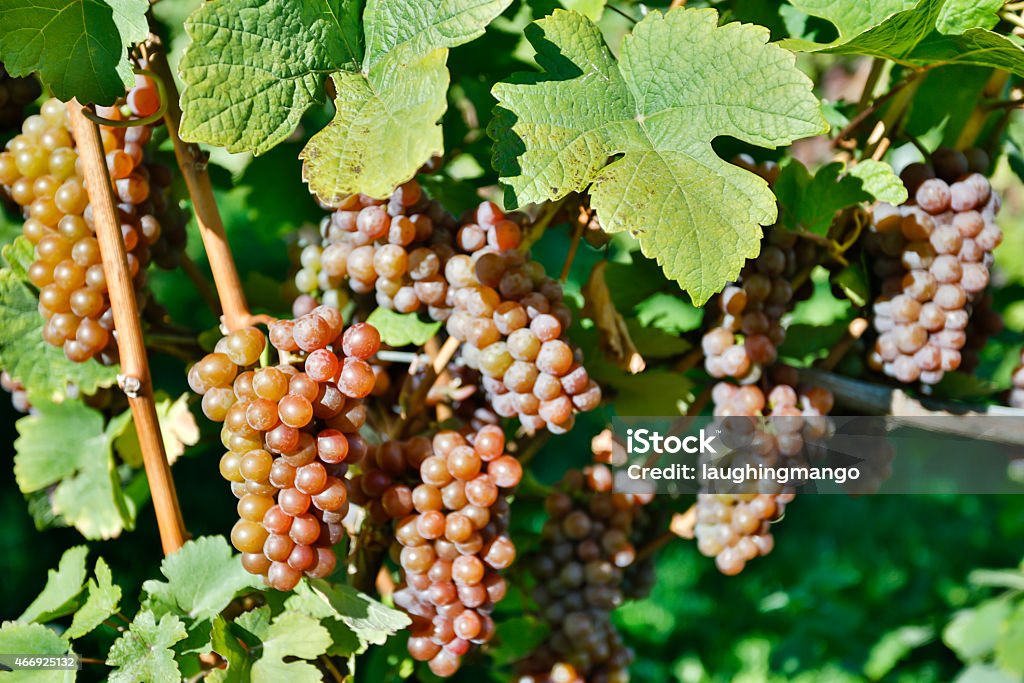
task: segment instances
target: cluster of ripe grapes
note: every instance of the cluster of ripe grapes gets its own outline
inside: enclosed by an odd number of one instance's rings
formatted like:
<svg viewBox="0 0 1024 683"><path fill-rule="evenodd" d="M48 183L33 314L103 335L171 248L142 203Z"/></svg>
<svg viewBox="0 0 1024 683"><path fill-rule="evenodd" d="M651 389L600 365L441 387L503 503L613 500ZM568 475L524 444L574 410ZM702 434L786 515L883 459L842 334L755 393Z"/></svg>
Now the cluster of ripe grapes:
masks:
<svg viewBox="0 0 1024 683"><path fill-rule="evenodd" d="M713 388L714 415L723 419L723 441L734 450L728 454L730 466L759 465L776 468L789 464L806 465L808 449L826 437L829 431L827 416L833 407L833 397L829 391L816 387L795 389L795 382L777 384L766 394L755 385L738 386L722 381ZM782 515L785 505L793 500L793 493L776 481L750 482L749 491L722 493L705 492L698 495L696 506L697 517L695 530L699 551L706 556L713 557L719 570L726 575L739 574L750 560L768 554L775 545L769 524Z"/></svg>
<svg viewBox="0 0 1024 683"><path fill-rule="evenodd" d="M652 496L612 492L613 479L611 470L605 464L596 464L581 470L571 470L544 503L549 517L542 528L540 549L529 558L529 566L537 581L532 593L542 618L551 625L551 634L542 645L517 665L518 683L582 683L627 681L632 655L611 621L611 613L627 599L643 597L653 584L653 565L645 559L639 560L634 542L643 530L645 506Z"/></svg>
<svg viewBox="0 0 1024 683"><path fill-rule="evenodd" d="M42 90L39 81L32 76L20 77L14 77L10 76L1 62L0 65L0 134L10 130L15 130L24 118L24 110L41 95Z"/></svg>
<svg viewBox="0 0 1024 683"><path fill-rule="evenodd" d="M817 261L818 249L814 243L778 226L767 228L758 257L748 260L736 282L726 286L707 306L709 319L717 313L717 322L704 334L702 341L705 369L714 378L732 377L744 383L754 383L760 379L763 369L777 359L777 349L786 338L782 318L796 302L809 296L812 290L807 274ZM778 175L778 166L772 162L758 163L742 154L733 163L760 176L772 185ZM794 289L793 281L800 274L804 275L804 281Z"/></svg>
<svg viewBox="0 0 1024 683"><path fill-rule="evenodd" d="M297 312L309 305L314 294L339 304L348 298L340 289L345 284L354 295L373 295L377 305L403 313L423 311L433 320L446 322L448 334L464 343L460 362L482 373L485 391L498 416L518 417L528 434L545 427L559 434L571 428L576 412L594 409L602 399L599 387L590 378L564 334L572 320L559 284L546 276L542 267L518 250L523 235L520 226L491 202L484 202L457 222L436 202L428 200L415 180L399 187L388 200L375 200L358 194L350 198L321 225L322 243L303 246L295 284L303 296L296 302Z"/></svg>
<svg viewBox="0 0 1024 683"><path fill-rule="evenodd" d="M367 360L377 352L381 341L377 330L364 322L344 329L340 312L323 306L295 320L274 321L269 328L269 343L284 356L282 364L256 368L266 346L267 337L255 327L235 330L218 342L216 349L189 369L188 380L193 390L202 396L202 410L209 419L224 423L221 440L228 451L220 460L220 472L238 499L239 520L231 531L231 542L241 553L246 570L264 577L268 587L290 591L305 574L312 577L327 577L334 569L337 561L332 546L343 537L342 521L348 511L347 462L359 462L367 448L358 432L367 418L362 400L374 388L374 374Z"/></svg>
<svg viewBox="0 0 1024 683"><path fill-rule="evenodd" d="M874 328L878 335L868 365L903 383L936 384L945 373L961 368L973 306L988 286L994 250L1002 242L1002 232L994 221L1001 202L982 173L990 165L987 156L977 149L964 153L947 148L936 151L928 163L912 163L900 175L911 198L898 208L884 203L874 207L873 228L867 248L874 261L874 274L882 279L880 295L873 305Z"/></svg>
<svg viewBox="0 0 1024 683"><path fill-rule="evenodd" d="M432 440L421 436L405 441L384 442L365 458L353 485L353 500L365 505L370 523L379 530L393 519L393 557L402 569L402 584L394 595L395 604L409 614L413 621L407 650L417 661L426 661L433 674L445 677L454 675L471 646L488 642L496 632L490 613L507 592L506 580L498 573L512 564L517 552L507 532L509 512L508 496L521 480L523 469L515 458L505 453L505 439L500 427L488 426L465 435L452 431L438 432Z"/></svg>
<svg viewBox="0 0 1024 683"><path fill-rule="evenodd" d="M25 118L21 133L9 141L0 156L0 184L24 212L23 234L34 246L35 259L28 271L28 279L39 291L39 311L47 321L42 336L50 344L61 347L71 361L82 362L94 357L107 364L116 362L116 335L108 297L107 284L87 193L64 103L52 98L42 105L40 113ZM147 266L152 259L163 267L174 267L185 242L185 224L169 200L171 177L167 167L145 162L144 147L152 134L148 125L123 128L102 126L101 137L118 204L122 234L133 279L142 309ZM156 86L143 76L121 106L97 109L106 119L121 120L147 116L159 106Z"/></svg>

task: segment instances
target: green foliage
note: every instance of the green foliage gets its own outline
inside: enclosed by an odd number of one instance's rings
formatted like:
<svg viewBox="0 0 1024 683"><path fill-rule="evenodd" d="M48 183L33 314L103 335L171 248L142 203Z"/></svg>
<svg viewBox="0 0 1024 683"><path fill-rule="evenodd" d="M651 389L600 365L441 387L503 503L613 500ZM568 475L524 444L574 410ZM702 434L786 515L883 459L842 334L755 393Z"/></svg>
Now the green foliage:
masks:
<svg viewBox="0 0 1024 683"><path fill-rule="evenodd" d="M262 642L262 656L252 665L252 683L273 683L286 680L301 683L319 683L322 679L319 670L314 666L301 660L315 659L326 652L331 643L330 634L317 620L299 612L287 611L277 616L264 630L254 633ZM285 662L286 656L291 661Z"/></svg>
<svg viewBox="0 0 1024 683"><path fill-rule="evenodd" d="M138 614L127 631L112 646L106 662L115 668L108 679L113 683L170 683L181 680L180 670L171 647L188 636L184 625L176 615L164 614L158 621L153 613L147 610Z"/></svg>
<svg viewBox="0 0 1024 683"><path fill-rule="evenodd" d="M336 620L341 622L351 630L362 644L382 644L390 636L409 625L411 619L403 613L387 607L346 584L332 584L322 580L303 581L286 603L286 607L318 619Z"/></svg>
<svg viewBox="0 0 1024 683"><path fill-rule="evenodd" d="M892 13L893 9L907 3L837 3L815 0L800 0L794 4L808 12L832 21L840 32L840 39L827 45L801 40L788 40L783 43L785 47L799 51L823 51L835 54L868 55L915 67L932 67L943 64L967 64L1004 69L1017 75L1024 75L1024 48L1010 38L978 26L990 26L994 17L991 3L956 2L946 10L944 0L921 0L914 6ZM873 8L866 12L860 5Z"/></svg>
<svg viewBox="0 0 1024 683"><path fill-rule="evenodd" d="M1 269L0 274L0 321L0 366L24 385L34 401L61 401L67 395L67 384L75 384L82 392L90 393L101 387L108 387L115 383L118 369L114 367L105 367L93 360L82 363L74 363L66 359L62 350L46 343L41 336L45 320L38 314L36 297L11 269ZM8 250L5 255L16 253Z"/></svg>
<svg viewBox="0 0 1024 683"><path fill-rule="evenodd" d="M836 213L846 208L877 200L899 205L907 199L907 190L887 163L869 160L863 161L844 173L844 165L840 162L829 163L812 175L801 162L794 160L783 166L774 188L781 206L780 223L789 230L804 230L813 234L826 235Z"/></svg>
<svg viewBox="0 0 1024 683"><path fill-rule="evenodd" d="M972 573L969 580L977 586L1003 588L1003 592L956 614L942 633L943 640L967 666L958 680L972 680L983 671L992 681L1015 681L1024 677L1024 592L1024 564L1014 570L979 570Z"/></svg>
<svg viewBox="0 0 1024 683"><path fill-rule="evenodd" d="M67 655L71 649L68 641L46 627L39 624L29 624L14 622L4 622L0 627L0 652L16 654L28 654L37 656L58 655ZM0 673L0 681L8 681L20 683L72 683L75 679L75 671L28 670L15 673Z"/></svg>
<svg viewBox="0 0 1024 683"><path fill-rule="evenodd" d="M544 72L496 85L493 91L501 106L490 129L496 141L494 164L509 187L505 202L515 205L557 198L589 188L592 204L607 232L627 231L638 238L645 255L657 259L671 279L677 280L699 306L736 276L746 259L757 255L762 226L775 222L775 201L764 180L717 157L709 142L717 135L730 135L759 146L774 147L826 130L818 103L790 54L767 42L768 33L756 27L734 24L718 27L715 11L679 9L665 14L651 12L624 41L618 62L604 45L599 29L582 16L560 10L526 29Z"/></svg>
<svg viewBox="0 0 1024 683"><path fill-rule="evenodd" d="M486 25L506 8L511 0L449 0L418 4L369 0L364 14L365 50L360 73L340 72L334 75L336 114L330 125L312 137L301 156L304 160L303 175L313 193L330 205L349 194L360 192L376 197L385 197L399 184L411 178L430 157L443 152L441 129L437 122L447 109L446 93L449 77L445 65L448 49L469 41L482 34ZM395 148L403 150L403 154L393 154Z"/></svg>
<svg viewBox="0 0 1024 683"><path fill-rule="evenodd" d="M11 74L21 76L37 72L45 85L60 99L69 100L76 97L83 102L110 105L136 81L125 52L131 45L145 38L149 30L145 16L148 7L146 0L5 0L0 6L0 24L5 28L0 34L0 59Z"/></svg>
<svg viewBox="0 0 1024 683"><path fill-rule="evenodd" d="M170 613L185 616L195 622L208 621L221 612L239 591L257 586L258 579L244 570L239 556L235 555L222 536L209 536L190 541L177 552L164 559L160 569L167 581L149 580L142 585L148 597L144 604L158 616Z"/></svg>
<svg viewBox="0 0 1024 683"><path fill-rule="evenodd" d="M263 153L288 137L298 124L303 113L314 103L323 100L322 86L326 74L356 63L362 50L358 16L361 0L273 0L225 0L201 5L184 24L192 40L179 67L186 87L182 94L182 138L226 147L231 152L248 151Z"/></svg>
<svg viewBox="0 0 1024 683"><path fill-rule="evenodd" d="M79 638L90 632L118 611L121 594L121 588L113 583L111 571L103 559L98 558L95 568L95 579L90 579L88 583L88 596L82 606L76 611L71 625L65 633L65 637L73 639Z"/></svg>
<svg viewBox="0 0 1024 683"><path fill-rule="evenodd" d="M42 403L35 406L37 413L23 418L17 422L19 436L15 443L14 470L20 490L27 494L56 485L51 495L53 511L75 527L88 539L106 539L116 537L124 529L134 526L134 512L127 504L114 463L112 443L128 423L124 417L112 421L105 428L102 414L78 401L67 401L61 404Z"/></svg>
<svg viewBox="0 0 1024 683"><path fill-rule="evenodd" d="M378 331L384 344L395 347L402 347L410 344L420 346L435 335L441 327L441 322L423 322L416 313L402 314L378 306L367 319L368 323L374 326Z"/></svg>
<svg viewBox="0 0 1024 683"><path fill-rule="evenodd" d="M75 546L64 552L57 570L49 569L46 586L18 618L20 622L46 622L58 617L70 614L78 608L78 598L82 591L86 580L86 558L89 550L84 546Z"/></svg>

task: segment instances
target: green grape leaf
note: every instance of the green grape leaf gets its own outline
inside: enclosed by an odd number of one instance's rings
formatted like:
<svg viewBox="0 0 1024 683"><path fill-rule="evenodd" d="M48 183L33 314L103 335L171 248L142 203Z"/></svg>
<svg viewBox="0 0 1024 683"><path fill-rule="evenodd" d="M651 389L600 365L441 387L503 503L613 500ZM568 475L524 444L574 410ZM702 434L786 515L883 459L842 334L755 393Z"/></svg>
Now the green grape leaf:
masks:
<svg viewBox="0 0 1024 683"><path fill-rule="evenodd" d="M39 656L51 655L56 656L69 654L70 650L69 642L50 629L40 624L29 624L14 622L4 622L0 627L0 652L15 654L29 654ZM75 680L77 671L72 670L64 671L42 670L24 670L16 672L0 673L0 680L21 683L70 683Z"/></svg>
<svg viewBox="0 0 1024 683"><path fill-rule="evenodd" d="M162 616L158 622L151 611L145 610L139 613L132 622L128 631L115 641L108 654L107 664L117 668L110 674L109 683L156 683L180 681L181 675L171 646L187 637L185 626L177 616L169 614Z"/></svg>
<svg viewBox="0 0 1024 683"><path fill-rule="evenodd" d="M792 231L800 229L819 235L826 235L836 213L848 207L877 200L899 204L907 199L907 190L889 164L880 161L866 160L844 173L844 164L836 162L824 166L813 175L798 161L792 160L782 168L774 188L781 207L781 224Z"/></svg>
<svg viewBox="0 0 1024 683"><path fill-rule="evenodd" d="M1024 676L1024 603L1019 603L1014 613L1007 625L1007 629L1000 638L995 648L995 661L1002 669L1018 677Z"/></svg>
<svg viewBox="0 0 1024 683"><path fill-rule="evenodd" d="M247 650L232 630L240 628L220 616L213 619L211 633L213 650L227 661L227 669L217 669L211 672L207 679L211 683L246 683L251 680L252 661Z"/></svg>
<svg viewBox="0 0 1024 683"><path fill-rule="evenodd" d="M364 17L366 51L363 63L363 73L371 73L397 53L403 53L406 59L425 55L439 48L449 48L464 44L482 35L486 26L510 4L512 0L434 0L430 2L413 2L399 3L386 0L368 0Z"/></svg>
<svg viewBox="0 0 1024 683"><path fill-rule="evenodd" d="M285 657L309 660L315 659L326 652L331 643L329 632L315 619L302 613L287 611L278 616L270 625L262 644L262 655L252 667L252 683L277 683L281 681L300 683L319 683L322 679L320 672L315 666L303 661L293 661L285 662Z"/></svg>
<svg viewBox="0 0 1024 683"><path fill-rule="evenodd" d="M322 88L326 74L354 65L361 52L359 25L360 0L225 0L203 3L186 22L186 29L192 40L183 57L179 69L183 80L181 138L226 147L230 152L251 151L260 155L288 137L295 130L304 112L314 103L323 101Z"/></svg>
<svg viewBox="0 0 1024 683"><path fill-rule="evenodd" d="M287 608L318 619L334 618L349 626L363 642L378 645L383 644L388 637L409 625L410 619L403 613L385 606L377 601L346 584L333 585L318 579L302 582L285 603Z"/></svg>
<svg viewBox="0 0 1024 683"><path fill-rule="evenodd" d="M715 137L728 135L759 146L773 148L828 129L808 78L796 68L794 55L768 43L767 29L734 23L719 27L716 10L679 9L648 14L623 41L618 63L603 42L599 28L580 15L560 10L526 29L544 73L517 77L492 88L499 105L489 130L496 141L494 163L507 187L506 204L513 205L556 199L587 188L606 232L627 231L638 239L644 254L657 260L669 278L676 280L699 306L737 276L746 259L758 254L763 227L776 221L775 199L764 180L719 158L710 144Z"/></svg>
<svg viewBox="0 0 1024 683"><path fill-rule="evenodd" d="M888 163L869 159L862 161L848 170L841 182L846 182L847 178L860 181L861 189L873 199L897 205L907 200L908 194L905 186Z"/></svg>
<svg viewBox="0 0 1024 683"><path fill-rule="evenodd" d="M66 101L76 97L81 101L110 105L135 83L135 78L127 56L128 48L148 36L148 25L145 14L149 6L148 0L5 0L0 6L0 24L5 28L0 34L0 58L11 75L22 76L36 72L57 98Z"/></svg>
<svg viewBox="0 0 1024 683"><path fill-rule="evenodd" d="M447 109L445 95L448 85L448 73L444 66L448 51L439 49L416 61L384 70L380 77L370 80L357 73L340 72L334 75L336 115L329 125L312 137L300 156L304 160L303 177L317 197L329 204L335 204L345 196L358 191L377 197L388 196L398 184L410 178L424 161L443 151L442 132L437 122Z"/></svg>
<svg viewBox="0 0 1024 683"><path fill-rule="evenodd" d="M10 244L4 245L0 253L7 264L19 280L26 282L28 279L27 274L29 268L35 259L34 250L34 245L30 242L24 236L19 234Z"/></svg>
<svg viewBox="0 0 1024 683"><path fill-rule="evenodd" d="M848 2L841 0L788 0L791 4L807 14L825 19L835 26L839 35L837 42L843 42L857 36L878 25L894 14L911 9L917 4L918 0L874 0L870 2Z"/></svg>
<svg viewBox="0 0 1024 683"><path fill-rule="evenodd" d="M440 322L423 322L416 313L401 314L382 307L377 307L365 321L374 326L380 334L383 343L393 347L400 347L410 345L420 346L424 344L438 332L441 326Z"/></svg>
<svg viewBox="0 0 1024 683"><path fill-rule="evenodd" d="M88 583L88 597L82 606L75 614L71 625L64 635L72 639L78 638L92 631L118 610L121 593L120 587L113 583L111 571L103 559L98 558L95 568L95 579L90 579Z"/></svg>
<svg viewBox="0 0 1024 683"><path fill-rule="evenodd" d="M946 0L942 7L937 20L937 27L940 32L946 34L958 34L973 28L992 29L999 21L998 13L1004 4L1004 0Z"/></svg>
<svg viewBox="0 0 1024 683"><path fill-rule="evenodd" d="M62 401L67 395L67 386L74 383L82 393L93 393L98 388L116 384L117 366L105 367L93 360L82 363L73 363L65 357L62 349L50 345L42 339L42 330L45 322L38 312L38 301L34 295L12 270L3 268L0 272L0 366L6 369L11 376L25 386L33 402L42 401Z"/></svg>
<svg viewBox="0 0 1024 683"><path fill-rule="evenodd" d="M78 598L84 587L87 575L86 562L88 551L87 546L76 546L65 551L61 558L57 569L48 570L47 583L41 592L17 619L22 622L45 622L74 612L78 607Z"/></svg>
<svg viewBox="0 0 1024 683"><path fill-rule="evenodd" d="M512 0L439 0L421 3L406 3L369 0L364 13L365 53L360 72L341 72L333 75L336 91L334 120L312 138L299 156L304 160L303 176L313 194L330 205L357 191L377 197L388 196L397 185L410 179L430 157L443 151L441 129L438 121L446 110L449 75L445 65L449 48L463 44L481 35L486 25L503 11Z"/></svg>
<svg viewBox="0 0 1024 683"><path fill-rule="evenodd" d="M125 420L115 420L104 430L102 414L78 401L68 401L61 404L43 402L34 404L36 414L21 418L16 424L19 436L15 443L15 476L21 491L29 493L57 484L51 495L53 511L63 517L88 539L106 539L116 537L122 530L134 526L134 516L127 507L114 464L111 443L124 425Z"/></svg>
<svg viewBox="0 0 1024 683"><path fill-rule="evenodd" d="M943 641L962 661L971 662L986 658L991 655L1012 613L1012 605L1003 600L996 599L984 602L976 608L960 611L945 628L942 634Z"/></svg>
<svg viewBox="0 0 1024 683"><path fill-rule="evenodd" d="M1024 75L1024 47L1009 37L981 28L967 26L972 23L987 24L988 4L968 7L968 0L944 11L944 0L921 0L916 5L888 15L879 22L873 23L883 14L871 12L871 21L852 23L845 34L845 13L853 3L799 1L801 8L834 22L841 33L840 39L827 44L792 39L781 42L784 48L799 51L865 55L891 60L910 67L932 67L944 64L965 64L1003 69L1020 76Z"/></svg>
<svg viewBox="0 0 1024 683"><path fill-rule="evenodd" d="M180 550L164 559L161 565L161 571L168 581L148 580L143 584L143 589L148 596L144 604L158 615L170 612L187 616L194 621L208 620L223 611L239 591L257 586L257 578L243 569L239 556L234 554L222 536L208 536L187 542Z"/></svg>

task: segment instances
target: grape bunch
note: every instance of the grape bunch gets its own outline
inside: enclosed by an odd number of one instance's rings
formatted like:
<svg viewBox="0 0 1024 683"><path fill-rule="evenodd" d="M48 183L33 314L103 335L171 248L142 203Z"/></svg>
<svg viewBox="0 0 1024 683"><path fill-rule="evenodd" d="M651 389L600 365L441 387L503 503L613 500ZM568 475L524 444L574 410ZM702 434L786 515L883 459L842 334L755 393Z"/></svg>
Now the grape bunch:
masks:
<svg viewBox="0 0 1024 683"><path fill-rule="evenodd" d="M548 518L541 532L541 549L528 559L537 581L532 593L541 617L551 625L551 635L542 645L517 665L518 683L588 683L598 681L627 681L632 654L611 621L611 614L625 599L642 597L653 582L653 568L650 562L638 559L634 542L644 526L643 506L651 500L651 495L613 493L611 470L602 463L579 470L571 470L544 502Z"/></svg>
<svg viewBox="0 0 1024 683"><path fill-rule="evenodd" d="M878 336L868 362L871 367L903 383L935 384L948 372L961 368L973 306L988 285L994 250L1002 242L1002 232L994 221L1001 202L982 173L988 166L987 156L976 149L966 153L942 148L934 153L929 163L914 163L900 173L911 199L899 207L881 203L874 208L871 239L866 248L873 261L874 274L881 279L880 295L873 304L873 325Z"/></svg>
<svg viewBox="0 0 1024 683"><path fill-rule="evenodd" d="M491 202L484 202L457 224L438 203L428 200L415 180L400 186L388 200L375 200L359 194L351 197L320 226L324 245L309 244L303 248L295 286L308 297L317 294L339 298L335 293L344 281L355 295L373 294L377 305L403 313L423 311L434 321L445 321L448 334L462 342L461 363L483 373L483 389L500 417L517 417L529 434L545 427L559 434L571 429L576 412L592 410L602 400L599 386L591 380L565 335L572 317L563 300L561 285L546 276L542 267L519 251L522 238L521 227Z"/></svg>
<svg viewBox="0 0 1024 683"><path fill-rule="evenodd" d="M760 387L754 385L738 386L723 381L714 386L712 393L715 417L723 418L723 441L735 449L730 455L733 465L750 464L777 468L789 464L806 465L807 451L827 436L830 427L826 417L833 407L833 396L826 390L814 387L797 391L794 381L777 383L766 396ZM750 560L770 553L775 545L769 523L781 516L786 504L792 501L793 493L774 481L750 482L752 491L698 494L696 506L697 517L695 530L699 552L715 559L717 568L725 575L738 575ZM759 417L776 419L758 420Z"/></svg>
<svg viewBox="0 0 1024 683"><path fill-rule="evenodd" d="M394 595L394 603L409 614L413 622L407 650L417 661L426 661L433 674L445 677L455 674L470 647L488 642L494 634L493 608L504 596L508 586L499 572L513 564L517 551L507 532L509 510L508 495L520 482L523 470L518 460L505 453L505 438L501 429L493 425L465 435L452 431L441 431L429 439L420 435L407 441L390 441L379 446L366 459L353 488L353 500L365 504L371 525L378 529L394 519L394 551L402 572L402 584Z"/></svg>
<svg viewBox="0 0 1024 683"><path fill-rule="evenodd" d="M18 381L12 378L10 374L5 370L0 371L0 386L6 391L11 394L11 400L13 408L18 412L23 413L29 413L32 407L24 386Z"/></svg>
<svg viewBox="0 0 1024 683"><path fill-rule="evenodd" d="M43 103L40 113L25 119L21 134L9 141L0 156L0 183L24 212L23 234L34 246L35 259L28 270L28 280L39 290L39 311L46 320L42 336L51 345L62 347L68 359L79 363L94 357L107 364L116 361L116 335L108 297L107 284L87 193L70 129L65 105L54 98ZM148 125L125 128L101 127L101 137L117 199L128 263L141 307L145 306L146 267L152 258L164 267L174 267L185 242L185 225L169 200L171 177L167 167L145 162L143 148L152 134ZM123 107L98 108L99 115L115 120L144 116L158 107L155 85L144 77L130 93Z"/></svg>
<svg viewBox="0 0 1024 683"><path fill-rule="evenodd" d="M712 302L710 310L720 311L720 321L702 337L702 347L705 357L705 369L714 378L732 377L745 383L755 382L761 377L762 369L777 360L777 347L786 339L782 319L796 301L809 295L811 291L806 279L795 291L792 281L800 273L805 274L817 261L817 247L811 242L777 226L768 229L759 255L746 264L736 282L727 286Z"/></svg>
<svg viewBox="0 0 1024 683"><path fill-rule="evenodd" d="M0 64L0 136L9 130L15 131L19 124L24 118L24 110L39 97L42 91L41 87L37 79L31 76L21 77L14 77L10 76L1 62Z"/></svg>
<svg viewBox="0 0 1024 683"><path fill-rule="evenodd" d="M375 379L368 361L377 351L381 342L377 330L364 322L344 330L340 312L324 305L299 319L274 321L269 328L269 342L287 359L277 366L255 367L266 347L267 336L253 326L232 332L218 342L216 349L190 368L187 380L194 391L202 396L202 411L211 420L223 423L222 442L229 451L220 459L220 473L231 485L240 518L231 531L231 542L242 554L242 563L249 572L263 576L269 587L284 591L293 589L304 573L312 577L327 577L337 564L332 546L342 538L342 522L349 508L346 474L349 462L359 462L367 447L358 432L367 418L362 399L372 391Z"/></svg>

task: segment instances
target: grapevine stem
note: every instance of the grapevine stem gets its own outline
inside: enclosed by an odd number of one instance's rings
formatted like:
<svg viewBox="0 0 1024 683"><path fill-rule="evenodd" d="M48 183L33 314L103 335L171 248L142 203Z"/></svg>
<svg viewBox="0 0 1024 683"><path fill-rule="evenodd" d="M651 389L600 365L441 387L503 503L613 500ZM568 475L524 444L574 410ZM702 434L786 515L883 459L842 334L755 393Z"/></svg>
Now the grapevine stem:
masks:
<svg viewBox="0 0 1024 683"><path fill-rule="evenodd" d="M563 282L567 280L584 232L591 216L581 208L580 215L574 227L572 238L566 258L559 279Z"/></svg>
<svg viewBox="0 0 1024 683"><path fill-rule="evenodd" d="M336 683L342 683L345 679L345 678L333 663L327 655L321 655L319 659L326 669Z"/></svg>
<svg viewBox="0 0 1024 683"><path fill-rule="evenodd" d="M1024 410L995 405L981 406L930 399L915 399L901 389L879 385L835 374L816 368L798 369L801 380L830 390L838 402L855 411L866 415L887 416L895 423L921 426L927 429L1014 445L1024 445ZM1018 418L986 422L982 427L970 420L937 420L933 418L950 416L1001 416Z"/></svg>
<svg viewBox="0 0 1024 683"><path fill-rule="evenodd" d="M672 0L669 9L673 9L685 6L687 0Z"/></svg>
<svg viewBox="0 0 1024 683"><path fill-rule="evenodd" d="M447 366L456 352L460 344L459 340L454 337L449 337L442 346L433 360L432 364L433 372L438 376Z"/></svg>
<svg viewBox="0 0 1024 683"><path fill-rule="evenodd" d="M873 95L878 82L886 64L886 60L877 57L873 59L870 70L866 79L858 105L858 108L862 110L867 106Z"/></svg>
<svg viewBox="0 0 1024 683"><path fill-rule="evenodd" d="M164 119L170 138L173 144L178 165L185 180L202 240L207 254L218 296L224 313L223 318L228 331L233 331L255 323L245 298L206 167L205 157L197 145L185 143L178 134L181 118L178 92L168 65L162 52L154 49L148 55L151 67L164 82L168 91L167 108Z"/></svg>
<svg viewBox="0 0 1024 683"><path fill-rule="evenodd" d="M136 299L109 175L98 128L83 113L83 106L75 99L68 106L72 130L83 167L83 172L91 206L116 329L123 382L137 431L165 555L175 552L184 544L185 529L162 439L153 397L151 380Z"/></svg>
<svg viewBox="0 0 1024 683"><path fill-rule="evenodd" d="M830 371L834 369L868 328L868 320L862 317L858 317L849 323L848 327L843 337L831 350L828 355L818 366L819 370Z"/></svg>

